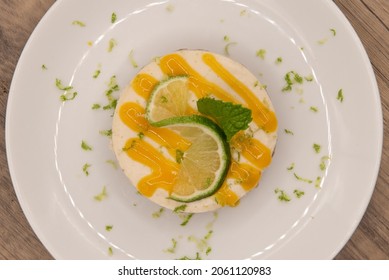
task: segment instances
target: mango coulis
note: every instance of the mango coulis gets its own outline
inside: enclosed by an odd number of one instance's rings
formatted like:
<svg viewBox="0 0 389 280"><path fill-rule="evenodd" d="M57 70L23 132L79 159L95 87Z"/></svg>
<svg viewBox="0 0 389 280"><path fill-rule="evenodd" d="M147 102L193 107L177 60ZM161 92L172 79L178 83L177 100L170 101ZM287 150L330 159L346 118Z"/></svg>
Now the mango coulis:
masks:
<svg viewBox="0 0 389 280"><path fill-rule="evenodd" d="M144 136L150 137L152 139L161 146L166 148L172 156L175 156L177 150L184 152L190 147L191 143L187 140L178 134L171 130L166 128L160 128L152 126L148 123L144 116L145 109L138 104L133 102L126 102L120 107L119 111L120 117L125 124L133 131Z"/></svg>
<svg viewBox="0 0 389 280"><path fill-rule="evenodd" d="M150 198L159 187L170 193L176 180L179 169L178 163L167 159L161 155L160 151L145 141L138 138L129 138L124 149L127 155L136 161L149 167L152 171L151 173L140 180L137 187L140 193Z"/></svg>

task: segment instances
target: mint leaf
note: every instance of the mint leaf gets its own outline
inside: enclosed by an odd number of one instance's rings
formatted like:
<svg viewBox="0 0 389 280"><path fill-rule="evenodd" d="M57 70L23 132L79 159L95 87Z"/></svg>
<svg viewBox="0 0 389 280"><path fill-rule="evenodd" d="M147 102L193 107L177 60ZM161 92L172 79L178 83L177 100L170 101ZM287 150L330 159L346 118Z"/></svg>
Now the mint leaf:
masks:
<svg viewBox="0 0 389 280"><path fill-rule="evenodd" d="M252 120L252 114L251 110L246 108L239 104L234 104L230 102L225 102L220 100L216 100L212 98L205 97L198 100L197 103L198 111L203 114L208 116L214 119L224 131L227 137L227 141L230 141L231 139L238 131L247 129L249 124Z"/></svg>

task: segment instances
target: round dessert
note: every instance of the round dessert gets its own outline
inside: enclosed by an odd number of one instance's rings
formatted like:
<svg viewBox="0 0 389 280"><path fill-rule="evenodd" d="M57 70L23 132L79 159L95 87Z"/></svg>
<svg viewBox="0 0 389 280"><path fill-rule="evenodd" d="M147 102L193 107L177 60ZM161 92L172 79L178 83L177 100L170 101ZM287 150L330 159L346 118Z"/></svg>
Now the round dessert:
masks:
<svg viewBox="0 0 389 280"><path fill-rule="evenodd" d="M254 75L242 65L225 56L201 50L181 50L155 59L141 70L122 93L118 102L113 119L112 136L113 148L119 163L124 173L141 194L159 205L173 210L194 213L212 211L224 206L236 206L244 195L257 186L263 170L270 165L277 138L277 120L272 103L265 89Z"/></svg>

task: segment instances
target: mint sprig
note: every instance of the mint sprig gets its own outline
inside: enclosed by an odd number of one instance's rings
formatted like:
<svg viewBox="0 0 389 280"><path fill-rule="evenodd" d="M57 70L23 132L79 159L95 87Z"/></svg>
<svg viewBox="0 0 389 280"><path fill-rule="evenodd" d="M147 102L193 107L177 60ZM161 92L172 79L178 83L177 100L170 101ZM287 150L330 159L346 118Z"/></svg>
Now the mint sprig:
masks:
<svg viewBox="0 0 389 280"><path fill-rule="evenodd" d="M238 131L247 129L249 124L252 120L252 113L250 109L246 108L239 104L234 104L230 102L226 102L207 97L203 97L197 101L197 107L199 112L214 119L223 130L225 133L228 141L232 140L231 139Z"/></svg>

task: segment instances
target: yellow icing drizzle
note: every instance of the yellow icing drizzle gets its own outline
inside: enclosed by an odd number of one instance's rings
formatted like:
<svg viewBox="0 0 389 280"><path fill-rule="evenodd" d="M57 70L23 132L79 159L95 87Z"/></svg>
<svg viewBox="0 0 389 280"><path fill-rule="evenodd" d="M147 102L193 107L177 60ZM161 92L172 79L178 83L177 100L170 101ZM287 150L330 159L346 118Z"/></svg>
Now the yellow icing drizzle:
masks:
<svg viewBox="0 0 389 280"><path fill-rule="evenodd" d="M227 92L217 85L208 81L203 77L186 62L184 58L177 54L171 54L165 56L160 59L160 67L162 71L166 74L170 76L187 75L189 79L189 88L195 93L198 98L201 98L210 94L211 93L217 97L222 100L236 103L237 101Z"/></svg>
<svg viewBox="0 0 389 280"><path fill-rule="evenodd" d="M230 145L236 150L251 163L256 167L262 170L268 166L271 163L272 157L270 149L262 143L256 139L249 136L246 136L244 132L240 130L231 140Z"/></svg>
<svg viewBox="0 0 389 280"><path fill-rule="evenodd" d="M144 117L145 109L138 104L133 102L126 102L120 107L119 111L119 115L122 121L132 130L137 133L143 133L143 135L149 137L160 145L167 148L170 153L174 158L176 154L176 150L185 151L189 148L191 144L190 142L173 131L166 128L160 128L151 126L148 122ZM160 154L161 158L163 156Z"/></svg>
<svg viewBox="0 0 389 280"><path fill-rule="evenodd" d="M245 191L249 191L254 188L257 184L261 176L261 171L245 163L238 163L233 161L230 168L225 181L222 186L217 192L215 196L217 203L223 206L228 206L233 207L239 205L239 198L234 191L229 188L227 182L229 179L233 179L242 186Z"/></svg>
<svg viewBox="0 0 389 280"><path fill-rule="evenodd" d="M227 178L233 178L238 181L237 182L241 184L243 188L247 191L249 191L254 188L257 184L261 176L261 171L249 165L250 164L242 163L232 162L230 170L230 177Z"/></svg>
<svg viewBox="0 0 389 280"><path fill-rule="evenodd" d="M158 82L155 78L150 75L142 73L137 75L136 75L131 84L132 87L136 93L146 99L148 99L151 92L154 87Z"/></svg>
<svg viewBox="0 0 389 280"><path fill-rule="evenodd" d="M235 91L241 97L245 100L246 104L252 111L253 119L257 125L263 129L268 132L274 132L277 128L277 120L275 114L261 102L249 88L237 79L222 65L221 65L213 55L209 53L203 54L203 61Z"/></svg>
<svg viewBox="0 0 389 280"><path fill-rule="evenodd" d="M124 149L128 156L140 163L150 167L151 173L141 179L138 183L137 187L140 193L150 198L159 187L165 190L169 193L171 192L176 180L179 167L177 163L167 159L161 155L161 152L145 141L138 138L131 138L127 141Z"/></svg>

